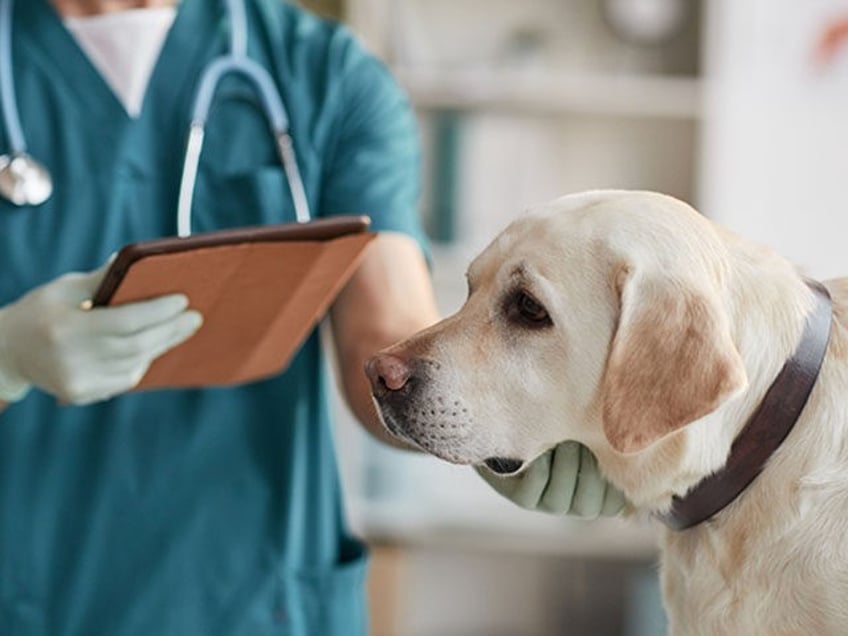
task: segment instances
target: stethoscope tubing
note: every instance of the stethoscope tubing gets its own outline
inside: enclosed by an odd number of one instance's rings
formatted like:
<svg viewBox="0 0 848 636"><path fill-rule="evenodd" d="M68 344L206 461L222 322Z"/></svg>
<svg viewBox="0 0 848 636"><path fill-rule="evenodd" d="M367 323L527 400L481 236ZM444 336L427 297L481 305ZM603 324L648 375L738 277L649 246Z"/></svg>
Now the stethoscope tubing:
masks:
<svg viewBox="0 0 848 636"><path fill-rule="evenodd" d="M3 121L12 155L26 154L27 148L19 114L13 78L12 47L12 36L13 0L0 0L0 106L3 112Z"/></svg>
<svg viewBox="0 0 848 636"><path fill-rule="evenodd" d="M230 34L230 55L238 58L243 57L247 57L248 53L247 46L247 18L246 13L245 0L225 0L226 6L231 23Z"/></svg>
<svg viewBox="0 0 848 636"><path fill-rule="evenodd" d="M248 56L248 36L245 0L224 0L230 21L230 39L227 53L217 58L203 71L193 105L177 205L177 234L181 237L189 236L191 232L192 206L205 134L205 128L212 106L217 88L224 76L231 73L241 75L252 83L259 96L291 194L297 221L306 222L311 218L305 189L289 132L289 119L282 99L269 72ZM14 88L11 54L11 35L13 0L0 0L0 101L4 113L3 122L8 134L13 155L26 154L26 144L21 125Z"/></svg>
<svg viewBox="0 0 848 636"><path fill-rule="evenodd" d="M192 110L192 117L185 155L177 210L177 234L182 237L191 235L191 212L200 158L205 137L205 129L217 87L224 76L231 73L240 74L250 81L258 92L264 113L272 132L280 161L286 174L298 223L311 219L305 191L288 131L289 121L285 108L269 73L257 63L246 56L231 53L215 59L202 75ZM237 31L237 24L234 20L232 31ZM235 47L237 35L232 39Z"/></svg>

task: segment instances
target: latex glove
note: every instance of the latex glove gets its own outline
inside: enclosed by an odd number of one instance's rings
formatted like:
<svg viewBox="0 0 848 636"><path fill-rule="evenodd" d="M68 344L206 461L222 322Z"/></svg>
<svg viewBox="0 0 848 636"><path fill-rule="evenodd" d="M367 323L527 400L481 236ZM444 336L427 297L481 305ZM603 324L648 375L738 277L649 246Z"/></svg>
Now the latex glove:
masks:
<svg viewBox="0 0 848 636"><path fill-rule="evenodd" d="M105 399L124 392L138 384L154 359L191 336L203 322L197 311L186 311L188 301L184 295L170 295L143 302L84 310L80 304L92 297L105 273L105 268L86 274L73 273L62 276L30 292L15 302L0 309L0 400L8 402L23 398L32 384L70 404L84 404Z"/></svg>
<svg viewBox="0 0 848 636"><path fill-rule="evenodd" d="M595 456L584 445L571 441L565 441L536 459L522 473L502 477L483 466L477 468L478 473L498 492L523 508L561 514L567 514L585 518L595 518L599 516L613 516L620 512L625 504L625 496L600 475Z"/></svg>

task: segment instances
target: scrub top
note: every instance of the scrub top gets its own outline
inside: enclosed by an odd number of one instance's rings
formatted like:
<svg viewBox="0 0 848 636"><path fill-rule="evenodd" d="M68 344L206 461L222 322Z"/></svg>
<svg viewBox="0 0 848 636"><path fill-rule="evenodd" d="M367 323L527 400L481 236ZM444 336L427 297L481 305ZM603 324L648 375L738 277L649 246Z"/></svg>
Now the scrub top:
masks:
<svg viewBox="0 0 848 636"><path fill-rule="evenodd" d="M365 549L346 532L329 417L326 370L314 332L283 375L236 388L137 392L87 407L60 406L54 398L35 390L0 414L0 635L265 635L354 636L367 632L364 598ZM18 208L0 200L0 306L68 271L94 269L127 242L175 234L177 193L193 96L202 70L228 47L228 27L222 1L182 0L150 82L139 119L131 119L45 0L25 0L15 4L13 44L17 99L30 152L45 163L54 177L54 197L38 208ZM297 155L314 216L369 213L376 231L400 231L422 239L416 211L419 182L419 146L413 111L383 66L366 53L346 29L275 0L251 0L248 4L250 55L271 72L289 112ZM211 114L194 203L194 231L294 220L293 205L255 94L249 83L229 76L221 86ZM0 150L9 145L0 131Z"/></svg>

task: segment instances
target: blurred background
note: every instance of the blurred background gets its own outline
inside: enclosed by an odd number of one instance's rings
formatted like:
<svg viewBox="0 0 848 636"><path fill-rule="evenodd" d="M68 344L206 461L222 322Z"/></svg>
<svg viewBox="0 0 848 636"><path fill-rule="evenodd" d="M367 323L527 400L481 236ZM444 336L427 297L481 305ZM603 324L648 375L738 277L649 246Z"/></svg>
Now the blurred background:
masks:
<svg viewBox="0 0 848 636"><path fill-rule="evenodd" d="M814 277L848 275L848 162L848 0L311 0L305 6L346 22L395 73L418 112L425 152L422 212L434 246L433 273L443 315L456 311L465 297L464 271L472 257L528 206L577 190L606 187L653 189L674 195L750 239L772 245ZM374 636L657 635L666 631L657 582L656 528L649 523L606 519L587 522L522 511L497 496L470 470L384 448L365 436L338 399L338 445L353 528L373 546L371 585Z"/></svg>

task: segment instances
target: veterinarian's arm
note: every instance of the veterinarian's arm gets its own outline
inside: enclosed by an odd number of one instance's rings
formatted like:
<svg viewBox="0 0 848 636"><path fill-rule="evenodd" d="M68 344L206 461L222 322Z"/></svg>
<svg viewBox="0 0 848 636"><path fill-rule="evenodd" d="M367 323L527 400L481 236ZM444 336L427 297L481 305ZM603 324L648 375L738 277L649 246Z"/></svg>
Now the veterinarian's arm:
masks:
<svg viewBox="0 0 848 636"><path fill-rule="evenodd" d="M386 432L379 420L372 402L370 388L364 370L364 362L376 352L436 322L439 318L426 262L418 245L413 239L399 233L381 233L369 247L361 265L331 308L331 319L342 388L350 408L367 430L379 439L392 445L402 447L402 443Z"/></svg>
<svg viewBox="0 0 848 636"><path fill-rule="evenodd" d="M478 472L496 491L523 508L558 514L567 514L585 518L616 515L623 509L625 502L624 496L601 476L594 456L584 445L569 441L560 444L537 459L520 474L513 476L500 476L483 467L477 468Z"/></svg>

